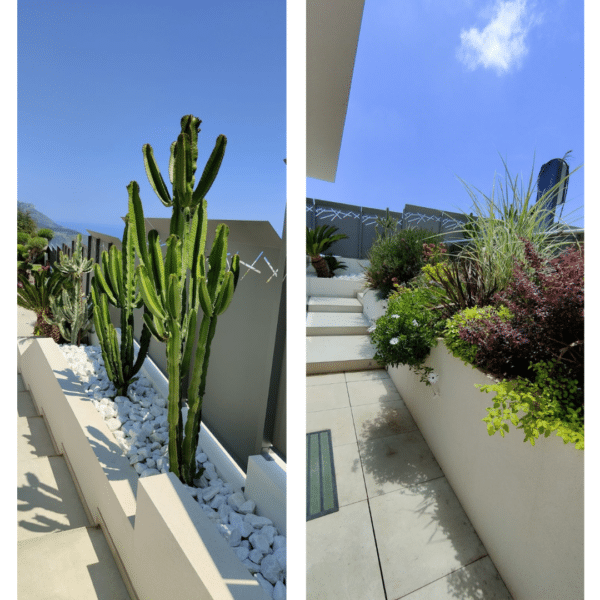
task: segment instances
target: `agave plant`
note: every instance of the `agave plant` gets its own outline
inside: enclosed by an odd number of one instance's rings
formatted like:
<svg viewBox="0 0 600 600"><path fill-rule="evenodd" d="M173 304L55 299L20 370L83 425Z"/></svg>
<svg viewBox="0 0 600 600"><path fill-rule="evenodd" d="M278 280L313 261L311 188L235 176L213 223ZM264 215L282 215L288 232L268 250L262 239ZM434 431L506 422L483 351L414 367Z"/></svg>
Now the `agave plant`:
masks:
<svg viewBox="0 0 600 600"><path fill-rule="evenodd" d="M335 234L338 228L334 226L328 226L324 225L311 230L307 226L306 233L306 254L311 258L311 262L315 269L318 277L327 278L333 276L333 272L329 269L327 261L322 254L334 243L339 240L349 238L345 233Z"/></svg>

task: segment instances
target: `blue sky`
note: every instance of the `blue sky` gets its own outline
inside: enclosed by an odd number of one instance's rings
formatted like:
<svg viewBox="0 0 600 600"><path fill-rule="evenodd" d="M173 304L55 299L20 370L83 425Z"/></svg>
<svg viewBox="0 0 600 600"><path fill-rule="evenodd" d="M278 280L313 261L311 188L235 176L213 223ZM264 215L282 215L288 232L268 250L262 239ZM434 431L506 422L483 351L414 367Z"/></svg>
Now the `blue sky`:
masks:
<svg viewBox="0 0 600 600"><path fill-rule="evenodd" d="M503 157L512 176L519 174L527 185L533 166L535 182L542 164L571 150L569 162L571 171L584 163L584 1L550 0L535 3L530 0L499 1L451 0L366 0L335 184L308 178L307 197L370 207L402 211L406 203L460 212L471 212L471 199L457 177L487 194L491 193L495 173L504 175ZM584 168L571 177L562 217L571 224L583 226Z"/></svg>
<svg viewBox="0 0 600 600"><path fill-rule="evenodd" d="M156 197L146 178L141 150L144 143L150 143L166 180L170 144L178 137L181 116L192 113L201 119L197 180L219 134L227 135L228 146L220 173L207 197L209 219L268 220L281 236L286 198L286 82L286 37L285 2L274 0L211 2L180 1L172 3L154 0L88 2L69 0L46 2L29 0L18 3L18 200L28 202L60 224L82 224L120 237L122 230L121 216L127 213L127 184L134 179L139 183L146 216L168 218L172 214Z"/></svg>

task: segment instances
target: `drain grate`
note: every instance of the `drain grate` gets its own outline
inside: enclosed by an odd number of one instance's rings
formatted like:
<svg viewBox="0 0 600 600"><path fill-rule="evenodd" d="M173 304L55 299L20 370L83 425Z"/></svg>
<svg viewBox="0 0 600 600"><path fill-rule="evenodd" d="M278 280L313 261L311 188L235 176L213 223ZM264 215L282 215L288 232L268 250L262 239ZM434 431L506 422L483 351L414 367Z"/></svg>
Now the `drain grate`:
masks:
<svg viewBox="0 0 600 600"><path fill-rule="evenodd" d="M335 512L339 510L336 484L331 435L331 430L307 433L307 521L322 516Z"/></svg>

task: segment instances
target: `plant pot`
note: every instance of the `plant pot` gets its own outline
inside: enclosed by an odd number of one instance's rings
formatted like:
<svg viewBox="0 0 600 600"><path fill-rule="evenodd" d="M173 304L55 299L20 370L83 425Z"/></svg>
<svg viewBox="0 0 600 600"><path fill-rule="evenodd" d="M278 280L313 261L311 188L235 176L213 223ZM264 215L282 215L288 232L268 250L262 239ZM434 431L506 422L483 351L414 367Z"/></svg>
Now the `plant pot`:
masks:
<svg viewBox="0 0 600 600"><path fill-rule="evenodd" d="M44 416L56 449L64 455L82 499L95 523L100 524L125 577L139 598L167 599L176 598L197 599L264 600L269 597L258 582L242 564L224 539L181 482L170 472L140 479L116 442L104 420L91 403L58 346L50 339L18 339L18 366L40 414ZM208 454L219 470L219 457Z"/></svg>
<svg viewBox="0 0 600 600"><path fill-rule="evenodd" d="M405 366L387 368L390 376L512 595L519 599L555 598L578 600L583 598L583 548L584 522L583 517L584 453L554 435L538 439L533 447L523 442L524 434L513 426L503 439L499 434L489 437L483 418L487 415L486 408L492 405L493 395L482 392L474 385L492 383L484 373L467 365L450 354L440 339L425 363L439 375L439 382L430 387L420 382L418 377Z"/></svg>

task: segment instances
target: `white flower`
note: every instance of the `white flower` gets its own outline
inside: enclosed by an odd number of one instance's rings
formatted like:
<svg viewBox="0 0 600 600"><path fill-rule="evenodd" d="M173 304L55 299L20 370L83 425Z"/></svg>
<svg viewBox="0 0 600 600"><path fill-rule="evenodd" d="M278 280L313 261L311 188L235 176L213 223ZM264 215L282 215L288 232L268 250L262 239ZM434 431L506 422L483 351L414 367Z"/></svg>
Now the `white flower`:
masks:
<svg viewBox="0 0 600 600"><path fill-rule="evenodd" d="M439 378L438 374L434 373L432 373L428 375L428 378L427 378L430 384L436 384Z"/></svg>
<svg viewBox="0 0 600 600"><path fill-rule="evenodd" d="M414 324L412 325L416 327L418 326L418 322L415 320L417 319L413 320L412 324Z"/></svg>
<svg viewBox="0 0 600 600"><path fill-rule="evenodd" d="M369 332L367 333L373 333L375 331L376 327L376 325L374 324L370 326L367 331Z"/></svg>
<svg viewBox="0 0 600 600"><path fill-rule="evenodd" d="M391 318L396 318L394 319L400 318L400 316L395 314L393 314L392 313Z"/></svg>
<svg viewBox="0 0 600 600"><path fill-rule="evenodd" d="M393 337L395 338L390 339L390 343L391 345L395 345L398 344L399 340L397 337Z"/></svg>

